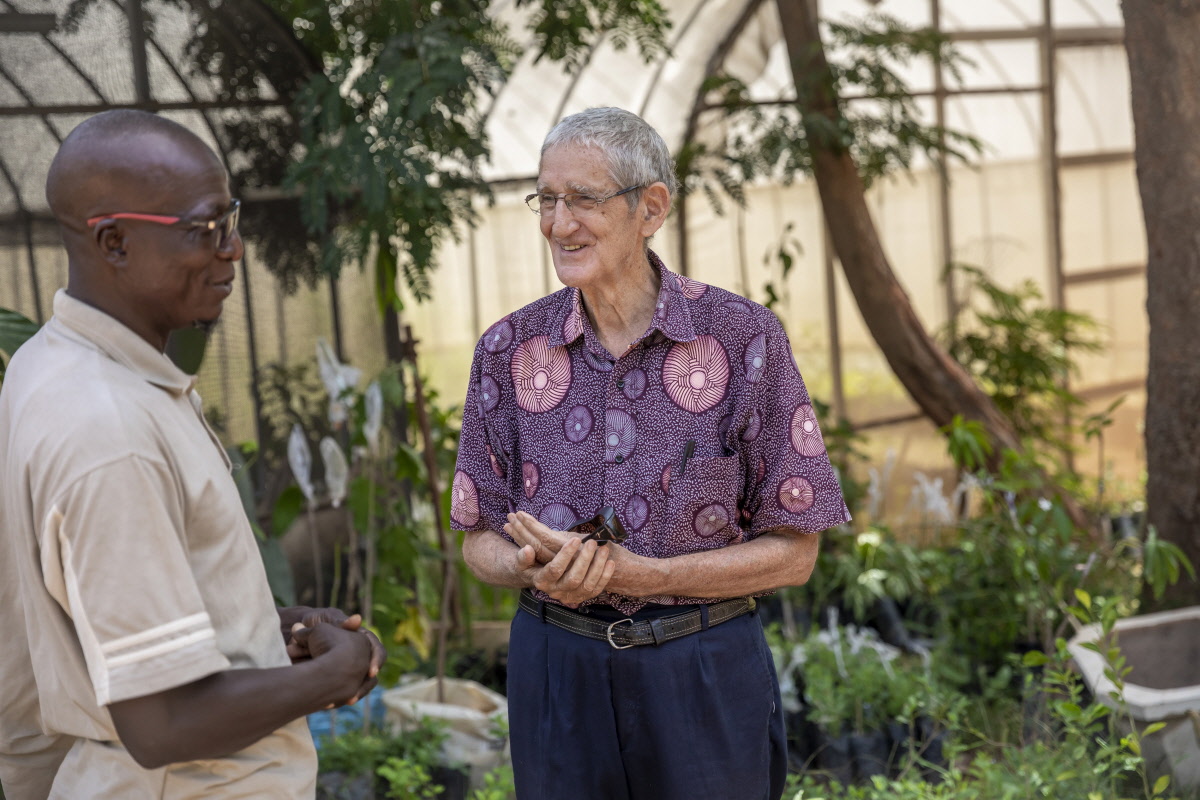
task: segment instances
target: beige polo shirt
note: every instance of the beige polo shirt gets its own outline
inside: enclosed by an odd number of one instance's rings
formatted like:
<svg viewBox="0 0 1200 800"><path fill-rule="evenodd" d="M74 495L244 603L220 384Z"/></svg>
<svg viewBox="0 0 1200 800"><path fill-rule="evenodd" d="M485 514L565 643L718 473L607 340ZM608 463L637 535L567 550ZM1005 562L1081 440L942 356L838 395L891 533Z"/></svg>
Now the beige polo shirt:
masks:
<svg viewBox="0 0 1200 800"><path fill-rule="evenodd" d="M183 685L225 669L278 667L289 663L262 563L222 446L204 421L193 379L117 320L60 292L54 297L54 316L12 359L0 392L0 778L8 800L52 798L301 798L315 794L316 754L304 719L299 719L228 758L176 764L153 770L141 769L120 744L106 705Z"/></svg>

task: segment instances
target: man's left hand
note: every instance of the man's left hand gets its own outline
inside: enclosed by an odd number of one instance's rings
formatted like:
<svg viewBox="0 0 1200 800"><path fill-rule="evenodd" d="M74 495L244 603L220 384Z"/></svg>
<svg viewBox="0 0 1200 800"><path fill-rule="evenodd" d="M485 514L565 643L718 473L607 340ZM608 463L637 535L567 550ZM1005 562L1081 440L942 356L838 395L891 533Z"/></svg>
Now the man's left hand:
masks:
<svg viewBox="0 0 1200 800"><path fill-rule="evenodd" d="M349 631L359 631L369 639L372 652L369 673L369 678L374 678L386 660L386 651L377 636L370 630L362 627L362 617L358 614L347 616L342 610L335 608L325 608L317 609L301 606L280 608L278 610L288 654L293 664L311 658L306 646L295 638L292 633L298 626L302 628L311 628L322 622L337 625Z"/></svg>

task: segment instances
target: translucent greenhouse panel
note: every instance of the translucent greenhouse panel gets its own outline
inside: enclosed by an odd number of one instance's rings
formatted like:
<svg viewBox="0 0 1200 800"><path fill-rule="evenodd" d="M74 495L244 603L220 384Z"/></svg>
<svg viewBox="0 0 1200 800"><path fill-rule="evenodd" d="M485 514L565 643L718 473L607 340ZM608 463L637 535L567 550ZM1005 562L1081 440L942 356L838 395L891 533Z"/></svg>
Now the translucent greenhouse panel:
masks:
<svg viewBox="0 0 1200 800"><path fill-rule="evenodd" d="M66 57L53 67L40 72L43 78L44 92L40 94L40 102L64 102L123 104L136 102L132 62L126 55L130 52L128 23L123 6L116 3L89 3L80 4L84 12L70 31L59 29L49 35L50 40L62 50ZM80 83L87 85L66 59L74 63L93 83L85 90L79 88ZM70 87L70 99L55 100L54 92L67 94L66 87ZM25 37L10 37L5 38L5 50L10 46L11 40ZM114 58L113 53L120 53L122 57Z"/></svg>
<svg viewBox="0 0 1200 800"><path fill-rule="evenodd" d="M29 104L60 105L96 102L97 93L63 55L56 44L65 34L53 33L48 36L34 35L6 35L0 54L0 66L8 77L21 87ZM122 71L120 67L112 67L96 79L107 77L109 73ZM105 92L106 86L101 82L99 89ZM97 50L94 39L91 48Z"/></svg>
<svg viewBox="0 0 1200 800"><path fill-rule="evenodd" d="M893 17L911 26L927 26L931 24L930 1L925 0L820 0L819 11L822 18L841 22L859 19L870 13L883 13Z"/></svg>
<svg viewBox="0 0 1200 800"><path fill-rule="evenodd" d="M8 188L10 178L16 184L17 196L0 195L4 204L0 206L0 213L11 214L20 209L42 210L46 207L45 192L45 178L50 163L59 145L51 131L41 118L30 116L6 117L0 127L0 152L5 158L6 173L0 181Z"/></svg>
<svg viewBox="0 0 1200 800"><path fill-rule="evenodd" d="M974 169L958 167L950 172L950 190L953 256L954 261L980 267L1004 286L1010 288L1027 279L1034 281L1047 297L1051 274L1047 246L1047 211L1042 185L1042 166L1037 161L1015 161L1006 163L985 163Z"/></svg>
<svg viewBox="0 0 1200 800"><path fill-rule="evenodd" d="M472 337L472 345L485 330L502 317L545 295L562 287L554 276L546 274L543 253L549 248L540 231L540 217L530 212L523 202L523 196L534 189L528 188L518 193L499 198L496 206L488 210L483 222L476 230L473 243L473 254L478 266L476 276L479 316L477 333Z"/></svg>
<svg viewBox="0 0 1200 800"><path fill-rule="evenodd" d="M946 102L946 124L948 128L968 133L982 140L985 146L980 161L987 162L1037 159L1041 154L1042 128L1041 102L1038 94L1031 92L1011 94L949 97Z"/></svg>
<svg viewBox="0 0 1200 800"><path fill-rule="evenodd" d="M945 79L948 86L956 88L980 89L1017 88L1034 88L1041 82L1040 69L1039 46L1036 40L973 42L958 42L953 46L963 60L960 69L962 81L960 85L947 71Z"/></svg>
<svg viewBox="0 0 1200 800"><path fill-rule="evenodd" d="M1103 326L1102 337L1106 344L1104 351L1096 354L1078 354L1082 374L1075 382L1076 388L1085 389L1134 380L1144 380L1147 367L1148 320L1145 310L1146 282L1143 274L1108 281L1071 285L1066 288L1066 301L1068 309L1090 314Z"/></svg>
<svg viewBox="0 0 1200 800"><path fill-rule="evenodd" d="M1053 0L1052 7L1053 20L1056 27L1123 26L1123 19L1120 8L1120 0Z"/></svg>
<svg viewBox="0 0 1200 800"><path fill-rule="evenodd" d="M848 417L856 426L883 419L889 419L917 412L917 408L893 373L867 328L841 271L841 266L836 264L836 285L844 392Z"/></svg>
<svg viewBox="0 0 1200 800"><path fill-rule="evenodd" d="M1123 47L1117 45L1059 49L1057 58L1058 124L1059 153L1065 156L1095 153L1124 152L1132 151L1134 143L1128 65Z"/></svg>
<svg viewBox="0 0 1200 800"><path fill-rule="evenodd" d="M973 30L1020 29L1030 28L1043 24L1043 0L1002 0L1002 2L954 2L950 0L940 0L942 23L942 29L946 31Z"/></svg>
<svg viewBox="0 0 1200 800"><path fill-rule="evenodd" d="M1124 162L1077 166L1063 169L1060 174L1062 201L1062 230L1064 273L1069 278L1071 273L1115 266L1144 265L1146 260L1145 235L1134 163L1131 156L1129 161Z"/></svg>
<svg viewBox="0 0 1200 800"><path fill-rule="evenodd" d="M903 285L918 316L929 330L939 328L946 320L946 300L940 279L943 268L941 248L937 174L925 169L910 176L897 176L877 183L867 196L874 221L893 270Z"/></svg>

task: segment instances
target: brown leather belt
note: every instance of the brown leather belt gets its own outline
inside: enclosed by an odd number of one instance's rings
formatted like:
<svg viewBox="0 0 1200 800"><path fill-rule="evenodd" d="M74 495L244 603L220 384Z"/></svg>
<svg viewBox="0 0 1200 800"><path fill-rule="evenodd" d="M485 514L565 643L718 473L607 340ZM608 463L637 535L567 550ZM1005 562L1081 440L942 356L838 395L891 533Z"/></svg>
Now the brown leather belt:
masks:
<svg viewBox="0 0 1200 800"><path fill-rule="evenodd" d="M607 642L615 649L625 649L636 646L656 645L694 633L753 611L756 605L754 598L746 597L727 600L676 615L638 621L628 618L607 622L598 620L555 604L537 600L529 590L521 590L519 608L546 622L579 635Z"/></svg>

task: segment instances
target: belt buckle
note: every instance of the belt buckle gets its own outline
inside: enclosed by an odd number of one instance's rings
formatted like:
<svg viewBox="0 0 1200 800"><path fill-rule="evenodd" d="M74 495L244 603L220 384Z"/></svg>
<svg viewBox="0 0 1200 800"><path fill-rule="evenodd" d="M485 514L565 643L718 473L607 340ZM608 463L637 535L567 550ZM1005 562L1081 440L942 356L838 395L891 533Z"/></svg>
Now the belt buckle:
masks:
<svg viewBox="0 0 1200 800"><path fill-rule="evenodd" d="M626 618L610 623L607 627L606 634L608 643L616 650L628 649L636 645L632 643L623 645L618 645L613 638L613 627L619 624L626 623L634 624L634 620L630 618Z"/></svg>

